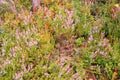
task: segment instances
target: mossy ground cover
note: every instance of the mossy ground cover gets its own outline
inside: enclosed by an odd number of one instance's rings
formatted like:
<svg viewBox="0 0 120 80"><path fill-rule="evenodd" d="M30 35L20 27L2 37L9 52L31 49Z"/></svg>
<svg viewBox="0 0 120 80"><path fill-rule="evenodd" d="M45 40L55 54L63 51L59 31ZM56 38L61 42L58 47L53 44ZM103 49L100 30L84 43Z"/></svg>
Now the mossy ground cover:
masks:
<svg viewBox="0 0 120 80"><path fill-rule="evenodd" d="M120 79L120 11L119 2L116 0L71 0L41 0L41 4L38 9L34 14L32 11L32 5L31 0L14 0L13 4L8 0L6 4L1 3L0 6L0 80L116 80ZM15 7L10 7L11 3Z"/></svg>

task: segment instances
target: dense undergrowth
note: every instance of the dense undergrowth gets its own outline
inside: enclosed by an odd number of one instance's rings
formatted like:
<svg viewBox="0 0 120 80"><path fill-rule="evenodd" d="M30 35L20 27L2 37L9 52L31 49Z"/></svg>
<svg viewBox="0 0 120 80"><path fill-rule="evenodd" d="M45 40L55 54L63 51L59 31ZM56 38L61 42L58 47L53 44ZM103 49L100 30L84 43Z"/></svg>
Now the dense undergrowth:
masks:
<svg viewBox="0 0 120 80"><path fill-rule="evenodd" d="M36 13L32 13L32 6L30 0L14 0L14 14L9 7L13 3L0 4L0 80L116 80L120 79L120 21L120 10L119 3L115 0L100 0L92 2L89 2L89 0L41 0L41 5Z"/></svg>

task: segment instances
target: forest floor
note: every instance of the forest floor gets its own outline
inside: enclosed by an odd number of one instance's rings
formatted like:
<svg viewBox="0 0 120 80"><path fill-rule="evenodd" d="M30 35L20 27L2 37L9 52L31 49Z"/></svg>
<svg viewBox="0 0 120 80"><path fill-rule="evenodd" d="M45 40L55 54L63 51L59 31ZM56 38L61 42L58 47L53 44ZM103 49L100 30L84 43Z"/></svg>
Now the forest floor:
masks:
<svg viewBox="0 0 120 80"><path fill-rule="evenodd" d="M4 4L0 4L0 80L119 80L120 78L120 8L119 4L116 0L110 1L112 0L104 0L92 2L89 2L89 0L41 0L41 4L35 12L32 11L32 5L30 0L15 0L11 3L9 1Z"/></svg>

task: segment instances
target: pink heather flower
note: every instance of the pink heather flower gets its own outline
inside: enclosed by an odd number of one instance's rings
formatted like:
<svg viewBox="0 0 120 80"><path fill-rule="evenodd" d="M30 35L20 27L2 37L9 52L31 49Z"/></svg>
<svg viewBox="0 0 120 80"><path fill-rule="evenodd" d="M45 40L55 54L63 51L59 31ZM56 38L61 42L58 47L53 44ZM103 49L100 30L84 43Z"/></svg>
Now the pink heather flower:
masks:
<svg viewBox="0 0 120 80"><path fill-rule="evenodd" d="M23 49L19 46L14 46L16 47L11 48L11 52L14 53L18 50L22 50Z"/></svg>
<svg viewBox="0 0 120 80"><path fill-rule="evenodd" d="M90 57L91 59L95 57L97 54L98 52L99 54L100 49L97 49L94 53L93 51Z"/></svg>
<svg viewBox="0 0 120 80"><path fill-rule="evenodd" d="M119 13L120 11L120 6L118 9Z"/></svg>
<svg viewBox="0 0 120 80"><path fill-rule="evenodd" d="M48 76L50 75L46 72L46 73L43 74L47 76Z"/></svg>
<svg viewBox="0 0 120 80"><path fill-rule="evenodd" d="M28 44L29 46L33 46L33 42L29 42Z"/></svg>
<svg viewBox="0 0 120 80"><path fill-rule="evenodd" d="M66 10L66 11L68 15L67 24L72 24L73 22L72 18L73 14L73 11Z"/></svg>
<svg viewBox="0 0 120 80"><path fill-rule="evenodd" d="M30 63L28 66L28 71L30 71L33 67L32 63L31 65Z"/></svg>
<svg viewBox="0 0 120 80"><path fill-rule="evenodd" d="M13 56L11 52L9 55L11 58Z"/></svg>
<svg viewBox="0 0 120 80"><path fill-rule="evenodd" d="M44 11L48 11L48 8L46 7L44 7Z"/></svg>
<svg viewBox="0 0 120 80"><path fill-rule="evenodd" d="M67 73L66 71L67 74L71 72L72 70L72 68L67 69Z"/></svg>
<svg viewBox="0 0 120 80"><path fill-rule="evenodd" d="M33 44L36 45L37 45L37 41L34 41Z"/></svg>
<svg viewBox="0 0 120 80"><path fill-rule="evenodd" d="M30 32L26 31L26 35L30 34L28 33Z"/></svg>
<svg viewBox="0 0 120 80"><path fill-rule="evenodd" d="M19 79L23 74L25 72L21 71L18 71L14 76L15 80L19 80Z"/></svg>
<svg viewBox="0 0 120 80"><path fill-rule="evenodd" d="M93 36L91 34L90 37L88 39L88 43L93 40Z"/></svg>
<svg viewBox="0 0 120 80"><path fill-rule="evenodd" d="M117 14L113 13L115 14L112 14L112 17L115 18L117 17Z"/></svg>
<svg viewBox="0 0 120 80"><path fill-rule="evenodd" d="M0 24L2 22L2 18L0 16Z"/></svg>
<svg viewBox="0 0 120 80"><path fill-rule="evenodd" d="M23 72L27 71L25 64L22 64L22 69L25 71Z"/></svg>
<svg viewBox="0 0 120 80"><path fill-rule="evenodd" d="M103 51L99 51L99 55L100 54L104 56L108 55L107 54L107 51L106 53Z"/></svg>
<svg viewBox="0 0 120 80"><path fill-rule="evenodd" d="M85 28L89 25L86 24L85 23L83 27Z"/></svg>
<svg viewBox="0 0 120 80"><path fill-rule="evenodd" d="M2 53L5 53L5 49L3 47L2 49Z"/></svg>
<svg viewBox="0 0 120 80"><path fill-rule="evenodd" d="M78 77L79 79L79 75L80 74L76 73L72 75L72 80L77 80ZM82 80L81 78L80 80Z"/></svg>
<svg viewBox="0 0 120 80"><path fill-rule="evenodd" d="M102 51L99 52L101 53L99 54L104 55L104 52Z"/></svg>
<svg viewBox="0 0 120 80"><path fill-rule="evenodd" d="M27 22L27 17L25 15L24 20L24 24L27 25L28 21Z"/></svg>
<svg viewBox="0 0 120 80"><path fill-rule="evenodd" d="M12 64L12 61L8 59L6 59L3 65L4 66L9 65L7 64Z"/></svg>
<svg viewBox="0 0 120 80"><path fill-rule="evenodd" d="M37 45L39 43L37 41L33 41L31 42L27 42L25 43L29 46Z"/></svg>
<svg viewBox="0 0 120 80"><path fill-rule="evenodd" d="M16 50L14 46L11 50L13 51L11 52L15 52Z"/></svg>
<svg viewBox="0 0 120 80"><path fill-rule="evenodd" d="M108 42L108 39L104 38L103 41L102 41L97 45L100 46L106 46Z"/></svg>
<svg viewBox="0 0 120 80"><path fill-rule="evenodd" d="M16 57L16 53L14 52L13 52L8 55L11 57Z"/></svg>
<svg viewBox="0 0 120 80"><path fill-rule="evenodd" d="M104 38L103 43L104 46L106 46L108 42L108 39Z"/></svg>

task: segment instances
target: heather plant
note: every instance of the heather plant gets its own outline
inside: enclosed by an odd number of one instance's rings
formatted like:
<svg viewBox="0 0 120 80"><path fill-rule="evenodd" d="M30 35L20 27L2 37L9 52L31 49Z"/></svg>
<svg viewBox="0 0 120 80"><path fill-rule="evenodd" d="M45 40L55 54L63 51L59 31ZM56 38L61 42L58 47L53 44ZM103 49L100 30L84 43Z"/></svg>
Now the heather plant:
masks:
<svg viewBox="0 0 120 80"><path fill-rule="evenodd" d="M53 0L40 0L40 4L37 8L37 10L32 10L33 8L32 1L28 0L24 1L25 0L8 0L7 4L0 4L0 80L40 80L91 80L89 79L98 80L115 80L119 79L120 72L119 65L120 67L119 59L120 53L119 55L120 49L119 43L120 38L119 33L119 24L120 8L117 0L87 0L61 0L57 1ZM15 7L10 7L12 3Z"/></svg>

